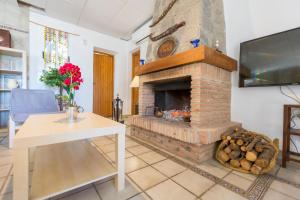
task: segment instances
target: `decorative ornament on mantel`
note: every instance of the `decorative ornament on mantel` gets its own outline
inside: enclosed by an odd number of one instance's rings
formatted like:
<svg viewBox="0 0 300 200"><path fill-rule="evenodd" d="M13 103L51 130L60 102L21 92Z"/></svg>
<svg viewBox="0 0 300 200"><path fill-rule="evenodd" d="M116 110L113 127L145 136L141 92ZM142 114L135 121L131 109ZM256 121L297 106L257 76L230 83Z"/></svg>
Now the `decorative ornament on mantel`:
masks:
<svg viewBox="0 0 300 200"><path fill-rule="evenodd" d="M157 57L159 58L163 58L174 54L176 50L178 45L178 41L173 37L167 37L169 38L165 38L159 45L156 52L157 52Z"/></svg>
<svg viewBox="0 0 300 200"><path fill-rule="evenodd" d="M195 39L191 41L190 41L194 48L195 48L199 47L200 41L200 39Z"/></svg>
<svg viewBox="0 0 300 200"><path fill-rule="evenodd" d="M168 13L176 2L178 0L172 0L168 6L163 12L157 19L158 20L156 20L148 27L152 28L153 27L161 21Z"/></svg>
<svg viewBox="0 0 300 200"><path fill-rule="evenodd" d="M67 94L62 97L67 103L67 105L66 112L68 121L72 122L73 121L77 120L77 117L79 112L83 112L83 108L77 105L75 101L75 92L80 89L79 88L83 80L81 76L81 72L79 67L70 63L65 63L64 65L59 68L59 73L63 78L64 79L63 83L63 87Z"/></svg>
<svg viewBox="0 0 300 200"><path fill-rule="evenodd" d="M151 40L152 41L157 41L165 37L170 35L175 32L180 28L184 26L185 26L186 22L185 21L181 21L183 22L178 23L167 29L167 30L160 34L156 36L155 35L154 37L152 32L149 37Z"/></svg>
<svg viewBox="0 0 300 200"><path fill-rule="evenodd" d="M140 65L144 65L145 63L145 59L140 59Z"/></svg>

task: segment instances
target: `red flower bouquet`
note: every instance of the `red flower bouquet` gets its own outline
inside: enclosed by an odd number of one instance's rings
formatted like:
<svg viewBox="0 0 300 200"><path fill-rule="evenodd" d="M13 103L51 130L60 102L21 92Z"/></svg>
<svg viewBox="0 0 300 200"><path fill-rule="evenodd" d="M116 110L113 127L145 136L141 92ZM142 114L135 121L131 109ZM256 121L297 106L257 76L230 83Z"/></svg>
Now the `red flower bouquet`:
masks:
<svg viewBox="0 0 300 200"><path fill-rule="evenodd" d="M65 63L62 67L61 65L59 69L59 73L63 78L63 88L66 90L67 94L66 99L68 103L68 106L71 107L76 106L75 101L74 103L75 91L78 90L82 82L83 84L83 80L81 76L81 72L79 67L70 63Z"/></svg>

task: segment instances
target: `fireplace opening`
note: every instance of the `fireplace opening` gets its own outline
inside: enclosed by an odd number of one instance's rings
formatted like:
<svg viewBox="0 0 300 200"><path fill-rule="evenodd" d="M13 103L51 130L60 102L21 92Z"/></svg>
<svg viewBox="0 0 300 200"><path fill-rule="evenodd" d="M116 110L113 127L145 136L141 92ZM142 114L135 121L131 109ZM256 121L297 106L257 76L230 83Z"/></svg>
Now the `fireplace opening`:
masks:
<svg viewBox="0 0 300 200"><path fill-rule="evenodd" d="M155 117L162 117L166 119L180 121L185 121L189 122L190 120L191 93L191 77L182 77L184 78L173 79L165 81L155 82L153 85L155 97L155 104L154 102L155 110Z"/></svg>

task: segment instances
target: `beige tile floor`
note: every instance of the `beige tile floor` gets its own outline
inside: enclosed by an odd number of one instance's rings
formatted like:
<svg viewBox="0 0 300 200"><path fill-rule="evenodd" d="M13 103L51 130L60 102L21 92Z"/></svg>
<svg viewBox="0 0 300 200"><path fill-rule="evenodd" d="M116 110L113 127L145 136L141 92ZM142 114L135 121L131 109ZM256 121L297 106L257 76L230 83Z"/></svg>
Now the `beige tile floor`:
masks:
<svg viewBox="0 0 300 200"><path fill-rule="evenodd" d="M219 163L214 160L210 160L199 165L194 164L195 168L201 170L198 172L186 165L181 165L170 155L163 154L128 137L126 139L126 188L121 192L116 192L112 178L97 182L57 196L51 199L72 200L142 200L146 199L163 200L238 200L247 199L247 195L243 195L231 189L224 186L224 183L231 185L239 189L245 193L249 192L258 179L253 175L240 173L223 167ZM255 199L276 200L291 200L300 199L300 186L298 185L300 181L300 165L289 163L287 169L279 168L276 170L278 178L272 181L265 195ZM0 200L8 200L12 199L12 152L7 147L7 139L0 140ZM93 140L99 151L114 165L115 160L114 151L114 137L102 137ZM200 172L206 173L203 176Z"/></svg>

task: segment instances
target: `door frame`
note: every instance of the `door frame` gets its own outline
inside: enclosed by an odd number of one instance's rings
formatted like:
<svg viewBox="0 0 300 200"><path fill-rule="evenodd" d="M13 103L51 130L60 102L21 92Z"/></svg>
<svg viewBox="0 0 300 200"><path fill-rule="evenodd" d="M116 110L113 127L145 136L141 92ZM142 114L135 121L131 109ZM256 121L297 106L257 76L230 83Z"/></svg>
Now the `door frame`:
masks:
<svg viewBox="0 0 300 200"><path fill-rule="evenodd" d="M134 54L137 54L139 52L140 55L140 48L138 48L132 51L131 52L131 73L132 71L130 79L132 81L134 77L134 70L135 70L133 66L134 62L133 64L133 58ZM130 111L132 115L133 113L134 106L133 103L133 92L134 88L130 88L131 96L131 107Z"/></svg>
<svg viewBox="0 0 300 200"><path fill-rule="evenodd" d="M92 81L93 89L92 87L93 91L93 95L92 110L93 114L94 112L94 90L95 82L94 65L94 55L96 54L101 55L101 54L112 56L113 60L112 67L113 67L112 72L113 70L113 75L112 92L112 99L114 99L115 90L114 92L115 86L115 54L111 52L105 50L101 50L98 48L94 48L93 53L93 82ZM112 103L111 105L111 110L112 108Z"/></svg>

